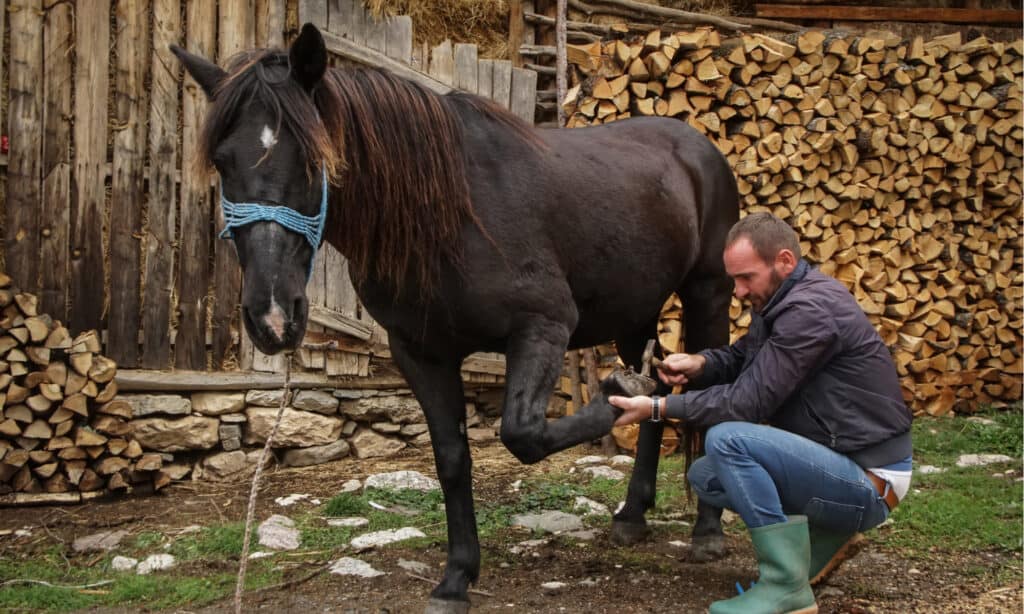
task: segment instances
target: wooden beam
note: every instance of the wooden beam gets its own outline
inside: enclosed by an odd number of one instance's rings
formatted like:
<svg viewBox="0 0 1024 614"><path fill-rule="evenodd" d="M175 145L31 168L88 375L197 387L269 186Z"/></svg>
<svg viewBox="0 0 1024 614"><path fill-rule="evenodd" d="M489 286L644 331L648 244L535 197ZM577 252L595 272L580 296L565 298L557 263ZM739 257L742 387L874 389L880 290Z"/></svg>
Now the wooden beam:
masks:
<svg viewBox="0 0 1024 614"><path fill-rule="evenodd" d="M792 4L755 4L756 15L766 17L797 19L830 19L854 21L902 21L980 24L1020 24L1024 16L1022 10L1000 9L968 9L920 7L908 8L869 6L814 5Z"/></svg>
<svg viewBox="0 0 1024 614"><path fill-rule="evenodd" d="M340 312L317 305L310 305L309 310L309 320L314 323L349 335L365 341L371 338L372 332L372 328L359 320L346 316Z"/></svg>
<svg viewBox="0 0 1024 614"><path fill-rule="evenodd" d="M452 88L389 57L383 53L375 51L359 46L348 40L326 31L321 31L328 51L347 59L362 64L386 69L398 76L417 83L438 94L447 94Z"/></svg>

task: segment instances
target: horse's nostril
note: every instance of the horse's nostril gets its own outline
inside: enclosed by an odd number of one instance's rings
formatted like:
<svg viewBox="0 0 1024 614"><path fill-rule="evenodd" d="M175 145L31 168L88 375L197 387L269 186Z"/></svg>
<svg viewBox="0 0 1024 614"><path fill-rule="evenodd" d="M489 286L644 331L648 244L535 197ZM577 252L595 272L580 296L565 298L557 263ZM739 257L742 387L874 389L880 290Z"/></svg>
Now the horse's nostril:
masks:
<svg viewBox="0 0 1024 614"><path fill-rule="evenodd" d="M296 298L293 303L292 309L290 315L292 322L295 322L302 318L303 314L303 302L302 298Z"/></svg>

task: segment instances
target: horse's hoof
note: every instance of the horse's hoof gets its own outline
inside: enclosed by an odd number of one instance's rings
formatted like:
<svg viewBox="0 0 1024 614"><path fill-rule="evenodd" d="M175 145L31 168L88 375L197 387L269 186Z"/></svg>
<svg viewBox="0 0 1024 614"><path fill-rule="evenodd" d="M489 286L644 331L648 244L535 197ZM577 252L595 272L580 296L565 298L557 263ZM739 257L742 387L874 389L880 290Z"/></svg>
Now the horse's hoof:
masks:
<svg viewBox="0 0 1024 614"><path fill-rule="evenodd" d="M467 614L470 610L470 601L445 600L436 598L430 598L423 614Z"/></svg>
<svg viewBox="0 0 1024 614"><path fill-rule="evenodd" d="M689 560L696 563L706 563L721 559L725 556L725 545L724 536L719 534L711 534L692 538Z"/></svg>
<svg viewBox="0 0 1024 614"><path fill-rule="evenodd" d="M650 528L644 523L633 523L613 520L610 533L611 540L614 544L624 546L634 545L647 539L651 532Z"/></svg>
<svg viewBox="0 0 1024 614"><path fill-rule="evenodd" d="M650 395L656 387L657 383L654 379L634 372L631 367L626 370L618 369L614 371L600 383L600 389L606 396L621 395L629 397Z"/></svg>

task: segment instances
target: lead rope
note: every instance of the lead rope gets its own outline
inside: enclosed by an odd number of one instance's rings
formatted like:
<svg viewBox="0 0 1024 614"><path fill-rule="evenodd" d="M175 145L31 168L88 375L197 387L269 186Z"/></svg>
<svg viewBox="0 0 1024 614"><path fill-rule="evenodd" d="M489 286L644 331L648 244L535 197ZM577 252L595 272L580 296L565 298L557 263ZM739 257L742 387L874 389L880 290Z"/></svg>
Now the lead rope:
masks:
<svg viewBox="0 0 1024 614"><path fill-rule="evenodd" d="M291 355L287 354L285 364L285 377L281 401L272 430L268 436L260 456L253 479L248 504L245 524L241 557L234 601L236 614L242 614L242 595L244 591L244 587L250 543L251 529L254 517L259 483L264 466L268 457L272 442L278 430L289 395L290 385Z"/></svg>

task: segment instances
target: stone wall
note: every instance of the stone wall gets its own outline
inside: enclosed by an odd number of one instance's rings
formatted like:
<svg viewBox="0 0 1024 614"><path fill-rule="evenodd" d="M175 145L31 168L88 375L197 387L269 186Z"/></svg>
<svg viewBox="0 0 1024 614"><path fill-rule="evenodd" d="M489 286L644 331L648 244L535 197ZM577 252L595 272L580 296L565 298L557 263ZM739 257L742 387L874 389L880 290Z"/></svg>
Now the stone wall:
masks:
<svg viewBox="0 0 1024 614"><path fill-rule="evenodd" d="M232 392L199 392L191 394L123 394L118 397L132 406L132 434L145 450L164 454L164 469L175 479L222 479L242 475L256 464L259 452L272 429L282 401L283 390L251 390ZM320 389L291 391L272 445L275 461L285 466L308 466L352 456L357 459L393 456L408 447L429 447L430 439L424 413L409 389L376 390ZM466 426L470 440L483 441L494 439L500 424L502 389L488 388L466 393Z"/></svg>

